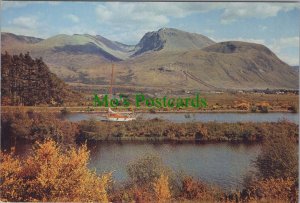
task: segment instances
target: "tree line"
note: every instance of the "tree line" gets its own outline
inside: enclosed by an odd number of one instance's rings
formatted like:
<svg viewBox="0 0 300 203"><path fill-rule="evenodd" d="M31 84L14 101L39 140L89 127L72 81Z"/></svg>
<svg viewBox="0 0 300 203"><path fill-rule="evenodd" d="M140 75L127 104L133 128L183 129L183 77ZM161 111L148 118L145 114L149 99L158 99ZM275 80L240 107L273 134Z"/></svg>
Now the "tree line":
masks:
<svg viewBox="0 0 300 203"><path fill-rule="evenodd" d="M21 105L28 106L32 106L42 104L48 104L57 105L62 104L67 97L69 97L71 92L68 89L65 83L59 79L56 75L50 72L48 66L44 63L43 58L33 59L28 52L25 54L22 53L18 55L11 55L7 52L3 53L5 54L1 54L1 65L2 69L1 74L2 81L1 82L2 105L12 105L17 106Z"/></svg>

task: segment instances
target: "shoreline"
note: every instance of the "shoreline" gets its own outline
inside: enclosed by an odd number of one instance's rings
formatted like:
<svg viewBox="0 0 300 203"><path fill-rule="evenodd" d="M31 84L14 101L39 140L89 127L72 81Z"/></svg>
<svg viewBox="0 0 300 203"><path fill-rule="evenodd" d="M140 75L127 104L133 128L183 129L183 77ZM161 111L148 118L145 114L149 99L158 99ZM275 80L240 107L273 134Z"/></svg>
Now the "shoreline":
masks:
<svg viewBox="0 0 300 203"><path fill-rule="evenodd" d="M253 122L235 123L198 122L190 123L175 123L158 120L152 120L146 123L141 121L116 123L97 121L83 121L79 122L80 135L77 137L77 141L93 140L98 141L129 141L162 142L174 142L207 143L221 143L225 142L230 143L260 143L266 139L268 139L281 133L285 133L298 143L299 134L298 129L298 124L284 121L280 122L265 122L257 123Z"/></svg>
<svg viewBox="0 0 300 203"><path fill-rule="evenodd" d="M14 138L24 138L30 140L41 140L51 138L67 144L71 144L80 141L93 140L119 142L125 142L129 141L140 142L153 142L184 143L224 143L224 142L236 144L237 143L259 143L265 140L281 134L285 134L298 143L299 131L299 123L295 123L285 120L273 122L249 122L216 122L212 121L208 122L195 122L177 123L169 121L157 119L146 120L148 121L140 120L125 122L109 122L93 120L93 119L74 122L63 119L60 114L54 114L49 112L43 113L39 113L27 111L17 111L9 113L3 113L1 118L2 130L2 134L8 141ZM59 132L58 136L52 132Z"/></svg>
<svg viewBox="0 0 300 203"><path fill-rule="evenodd" d="M102 108L80 107L45 107L39 106L41 107L33 106L1 106L1 113L5 113L6 110L22 109L28 111L32 110L35 112L42 112L46 111L56 113L60 113L61 111L65 109L70 113L107 113L108 107L104 109ZM132 112L137 113L148 113L152 114L161 113L245 113L264 114L266 114L258 111L254 112L252 112L248 110L228 109L220 110L213 110L209 109L203 110L198 110L200 109L195 110L191 109L192 110L180 110L176 109L172 110L157 110L153 108L148 108L150 109L136 109ZM289 110L285 109L277 109L273 110L271 109L266 113L293 113L297 114L299 112L293 112ZM113 109L114 111L125 112L123 111L129 112L128 108L115 108Z"/></svg>

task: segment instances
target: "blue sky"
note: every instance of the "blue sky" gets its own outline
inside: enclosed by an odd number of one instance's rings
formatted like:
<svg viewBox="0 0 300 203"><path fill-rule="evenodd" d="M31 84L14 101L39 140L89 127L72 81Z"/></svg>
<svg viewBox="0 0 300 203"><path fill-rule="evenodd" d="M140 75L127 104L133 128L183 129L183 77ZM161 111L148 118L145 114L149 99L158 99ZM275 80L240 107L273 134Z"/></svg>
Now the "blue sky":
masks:
<svg viewBox="0 0 300 203"><path fill-rule="evenodd" d="M157 30L163 27L171 27L181 29L186 31L199 33L205 35L218 42L230 40L236 40L252 42L264 44L279 56L283 60L291 65L299 65L299 28L300 6L296 3L214 3L192 2L148 2L144 3L98 2L55 2L51 3L43 2L2 2L2 16L1 21L2 31L18 34L46 38L58 34L81 34L85 33L94 35L99 34L109 39L118 41L127 44L136 44L146 32Z"/></svg>

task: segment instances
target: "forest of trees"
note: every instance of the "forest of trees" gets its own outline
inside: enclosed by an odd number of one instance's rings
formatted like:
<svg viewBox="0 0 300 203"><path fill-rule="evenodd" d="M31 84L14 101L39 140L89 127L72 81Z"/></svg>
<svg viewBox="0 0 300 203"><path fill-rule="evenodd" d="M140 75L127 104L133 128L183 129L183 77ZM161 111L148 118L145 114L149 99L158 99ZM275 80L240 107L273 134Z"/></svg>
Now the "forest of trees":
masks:
<svg viewBox="0 0 300 203"><path fill-rule="evenodd" d="M72 92L68 90L67 85L62 81L54 74L50 72L48 66L43 62L42 58L36 59L32 59L29 53L17 55L11 55L5 52L5 54L1 54L1 65L2 69L1 74L2 81L1 82L2 105L20 105L31 106L41 104L50 104L55 105L62 104L64 100L72 95Z"/></svg>

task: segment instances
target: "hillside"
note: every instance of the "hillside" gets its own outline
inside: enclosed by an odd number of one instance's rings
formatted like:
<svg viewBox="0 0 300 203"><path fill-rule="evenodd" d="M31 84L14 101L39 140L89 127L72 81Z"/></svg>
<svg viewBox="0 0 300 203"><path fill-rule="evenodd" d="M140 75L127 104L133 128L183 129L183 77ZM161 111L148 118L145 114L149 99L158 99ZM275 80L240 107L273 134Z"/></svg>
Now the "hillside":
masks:
<svg viewBox="0 0 300 203"><path fill-rule="evenodd" d="M146 52L153 51L161 51L159 50L168 51L183 51L196 49L200 49L209 46L215 43L209 38L199 34L186 32L177 29L171 28L162 28L161 30L146 33L137 45L135 49L137 49L133 55L134 56L140 55Z"/></svg>
<svg viewBox="0 0 300 203"><path fill-rule="evenodd" d="M116 84L143 87L160 87L176 89L197 89L204 90L227 89L263 89L267 88L274 89L298 89L298 71L282 61L270 50L265 46L253 43L239 42L234 41L217 43L202 35L183 31L171 28L163 28L156 31L146 33L137 45L127 45L107 39L99 35L94 36L88 35L58 35L42 40L18 40L18 35L10 35L10 45L7 41L7 37L2 38L2 52L9 50L15 54L28 51L34 57L42 57L52 72L65 81L74 84L80 84L105 85L109 84L112 60L116 67Z"/></svg>
<svg viewBox="0 0 300 203"><path fill-rule="evenodd" d="M28 36L16 35L11 33L7 33L3 32L2 34L1 32L1 39L3 43L7 43L7 45L4 44L4 46L8 46L8 44L32 44L37 43L43 40L44 39L33 37Z"/></svg>
<svg viewBox="0 0 300 203"><path fill-rule="evenodd" d="M123 62L124 67L131 67L133 71L136 84L142 84L152 86L159 85L169 87L184 87L209 90L214 89L252 89L279 88L298 89L298 74L294 69L283 62L265 46L251 43L239 42L226 42L224 43L218 43L201 50L194 50L183 52L179 51L175 52L154 53L148 54ZM229 52L230 48L234 49Z"/></svg>
<svg viewBox="0 0 300 203"><path fill-rule="evenodd" d="M11 55L7 53L1 55L1 79L1 99L2 105L20 105L31 106L39 104L50 104L54 105L59 104L63 104L67 100L73 100L76 95L76 93L72 92L64 82L60 80L57 76L50 72L46 64L40 59L32 59L29 54Z"/></svg>

